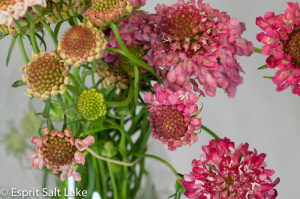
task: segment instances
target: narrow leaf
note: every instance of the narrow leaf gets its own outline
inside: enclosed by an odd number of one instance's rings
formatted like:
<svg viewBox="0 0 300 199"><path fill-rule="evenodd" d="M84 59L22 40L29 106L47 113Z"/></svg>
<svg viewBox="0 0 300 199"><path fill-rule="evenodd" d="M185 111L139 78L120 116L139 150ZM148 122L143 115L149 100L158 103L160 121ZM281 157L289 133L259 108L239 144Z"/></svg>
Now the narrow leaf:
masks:
<svg viewBox="0 0 300 199"><path fill-rule="evenodd" d="M43 37L36 33L35 35L39 38L41 42L40 45L40 47L43 43L45 51L47 51L47 46L43 38Z"/></svg>
<svg viewBox="0 0 300 199"><path fill-rule="evenodd" d="M62 8L63 0L60 0L58 9L58 13L61 20L65 20L62 18L61 12Z"/></svg>
<svg viewBox="0 0 300 199"><path fill-rule="evenodd" d="M21 25L19 21L13 18L13 19L15 23L21 31L22 33L26 33L26 31L22 25Z"/></svg>
<svg viewBox="0 0 300 199"><path fill-rule="evenodd" d="M18 80L14 82L12 86L14 88L15 88L22 86L27 84L22 80Z"/></svg>
<svg viewBox="0 0 300 199"><path fill-rule="evenodd" d="M268 65L264 65L260 67L259 66L258 70L265 69L269 68L266 66Z"/></svg>
<svg viewBox="0 0 300 199"><path fill-rule="evenodd" d="M57 38L58 32L60 28L60 27L64 21L59 21L61 22L58 22L56 26L55 25L54 34L55 38Z"/></svg>
<svg viewBox="0 0 300 199"><path fill-rule="evenodd" d="M262 78L271 79L274 77L270 76L265 76Z"/></svg>
<svg viewBox="0 0 300 199"><path fill-rule="evenodd" d="M73 5L72 0L69 0L69 7L71 10L74 16L76 16L77 15L73 8Z"/></svg>
<svg viewBox="0 0 300 199"><path fill-rule="evenodd" d="M9 49L6 61L6 66L8 66L12 51L14 47L16 40L17 37L15 35L12 39Z"/></svg>
<svg viewBox="0 0 300 199"><path fill-rule="evenodd" d="M80 96L80 94L81 94L79 90L73 86L69 85L67 85L67 89L69 90L74 94L78 96Z"/></svg>
<svg viewBox="0 0 300 199"><path fill-rule="evenodd" d="M43 116L44 118L48 118L50 110L51 104L51 96L50 98L46 100L44 109L43 114Z"/></svg>
<svg viewBox="0 0 300 199"><path fill-rule="evenodd" d="M34 19L30 12L27 10L26 14L26 18L32 23L34 23Z"/></svg>

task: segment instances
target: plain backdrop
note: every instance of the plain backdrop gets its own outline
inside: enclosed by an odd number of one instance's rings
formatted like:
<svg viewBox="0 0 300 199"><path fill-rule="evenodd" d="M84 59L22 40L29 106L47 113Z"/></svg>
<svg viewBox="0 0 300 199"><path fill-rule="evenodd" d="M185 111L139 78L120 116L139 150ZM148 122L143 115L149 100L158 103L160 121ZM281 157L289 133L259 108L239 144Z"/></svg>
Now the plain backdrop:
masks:
<svg viewBox="0 0 300 199"><path fill-rule="evenodd" d="M200 98L199 107L203 102L204 108L200 115L203 124L210 128L221 137L228 137L237 144L248 142L252 151L255 147L259 153L266 153L267 168L275 170L273 178L280 177L281 181L277 187L279 198L298 199L300 194L300 173L299 169L300 159L300 146L299 142L300 134L300 97L292 94L290 88L280 93L275 91L276 86L269 80L262 78L266 75L271 77L275 71L270 69L258 71L258 67L265 64L265 56L258 54L254 54L250 57L237 58L246 74L242 74L245 82L238 87L236 95L233 99L227 97L223 90L218 89L215 97ZM7 122L13 120L18 125L24 113L28 110L29 99L23 94L27 88L23 87L15 89L11 87L12 83L21 78L22 73L18 70L24 65L17 43L10 61L9 67L5 67L5 61L11 38L7 37L0 42L0 89L0 134L8 131ZM255 24L255 17L264 16L266 11L273 11L277 14L283 13L287 7L287 0L212 0L204 2L221 11L227 11L231 17L237 18L246 24L247 31L242 36L253 42L255 47L262 47L262 44L257 42L255 38L257 33L262 32ZM42 172L30 169L30 160L25 160L23 168L14 157L6 155L3 145L0 145L0 156L1 160L0 173L0 187L25 189L40 188L42 180ZM178 172L184 174L189 173L191 169L191 163L194 158L198 159L202 153L201 145L207 145L211 138L204 130L198 137L198 142L191 146L182 147L172 152L167 150L167 146L161 145L160 141L149 138L149 153L163 158L173 165ZM174 186L176 178L166 166L155 160L146 160L146 164L159 198L165 198L174 193ZM177 2L176 0L148 0L144 9L152 13L158 2L170 5ZM30 56L31 49L27 41L26 47ZM33 103L40 104L40 100L33 99ZM48 45L48 52L53 49L53 45ZM61 36L64 30L59 30ZM46 41L51 42L47 36Z"/></svg>

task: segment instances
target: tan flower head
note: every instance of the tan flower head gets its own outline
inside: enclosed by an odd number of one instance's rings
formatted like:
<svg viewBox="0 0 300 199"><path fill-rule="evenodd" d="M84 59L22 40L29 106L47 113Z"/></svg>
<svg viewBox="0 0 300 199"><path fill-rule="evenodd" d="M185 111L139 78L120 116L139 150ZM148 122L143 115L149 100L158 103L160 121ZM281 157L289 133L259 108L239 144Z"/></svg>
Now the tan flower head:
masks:
<svg viewBox="0 0 300 199"><path fill-rule="evenodd" d="M38 54L32 53L33 60L23 67L21 69L22 73L23 72L27 74L23 76L23 80L27 86L27 92L24 94L30 97L35 97L43 99L47 99L51 96L54 96L59 94L63 94L67 91L66 84L69 84L70 79L68 75L69 67L65 65L62 61L58 56L56 52L53 51L48 54L44 51L42 51Z"/></svg>
<svg viewBox="0 0 300 199"><path fill-rule="evenodd" d="M78 68L81 64L85 64L87 62L91 62L96 59L100 59L103 51L106 47L107 42L104 38L103 32L98 31L98 29L91 26L92 25L87 25L82 23L78 26L74 26L63 35L58 45L57 51L60 53L60 57L64 60L67 65L73 65Z"/></svg>

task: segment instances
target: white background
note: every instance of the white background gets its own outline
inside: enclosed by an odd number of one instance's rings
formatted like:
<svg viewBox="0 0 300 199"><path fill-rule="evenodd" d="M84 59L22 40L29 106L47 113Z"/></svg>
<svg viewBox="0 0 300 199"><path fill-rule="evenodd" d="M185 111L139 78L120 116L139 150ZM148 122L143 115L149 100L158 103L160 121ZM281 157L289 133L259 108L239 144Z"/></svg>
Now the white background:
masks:
<svg viewBox="0 0 300 199"><path fill-rule="evenodd" d="M290 88L278 94L275 90L275 85L269 80L261 78L265 75L271 76L276 72L269 69L258 72L257 67L265 64L265 57L254 53L252 56L239 58L240 63L245 72L244 76L244 83L238 87L235 99L229 99L222 89L217 90L217 94L214 98L209 97L201 98L204 108L200 116L204 125L210 128L221 137L228 137L237 144L248 142L252 151L255 147L261 153L266 153L267 168L276 170L273 179L280 177L281 181L277 187L279 198L298 199L300 194L300 173L299 169L300 157L300 146L299 142L300 134L300 97L291 94ZM0 42L0 85L1 89L0 100L0 133L7 132L7 121L13 120L18 124L23 115L28 109L29 99L24 95L25 87L14 89L10 87L14 81L20 79L22 74L19 69L25 64L18 49L17 43L12 55L9 67L5 67L5 61L11 38L7 37ZM277 14L283 13L287 6L287 0L213 0L204 2L221 11L227 11L230 15L246 23L246 32L242 35L252 42L257 47L262 47L262 44L257 42L255 38L257 33L262 32L255 24L255 17L264 15L266 11L273 11ZM14 187L31 189L32 188L40 188L42 179L41 172L22 168L12 156L7 156L3 146L0 146L1 167L0 172L0 187ZM166 150L167 146L162 146L160 142L150 138L148 153L157 155L169 161L179 173L185 174L191 170L191 162L194 158L198 159L202 153L201 145L207 145L211 137L203 131L198 137L198 142L190 147L186 146L172 152ZM154 160L147 160L148 169L159 194L158 198L165 198L173 193L174 189L175 177L163 164ZM153 13L157 3L163 3L170 5L177 0L148 0L144 9ZM29 159L23 165L30 167ZM30 52L30 46L26 45L28 52ZM34 99L34 104L40 101Z"/></svg>

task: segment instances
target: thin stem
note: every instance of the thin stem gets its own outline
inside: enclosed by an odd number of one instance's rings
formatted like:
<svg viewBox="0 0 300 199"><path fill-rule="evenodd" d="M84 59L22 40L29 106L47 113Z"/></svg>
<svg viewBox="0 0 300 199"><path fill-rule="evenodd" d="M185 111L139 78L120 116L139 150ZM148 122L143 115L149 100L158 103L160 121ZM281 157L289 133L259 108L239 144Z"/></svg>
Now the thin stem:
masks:
<svg viewBox="0 0 300 199"><path fill-rule="evenodd" d="M43 25L46 29L48 33L52 39L55 47L55 49L57 49L58 43L57 39L54 34L54 33L47 22L43 19L44 20L40 20Z"/></svg>
<svg viewBox="0 0 300 199"><path fill-rule="evenodd" d="M147 154L143 154L134 152L132 152L133 155L141 157L146 157L155 159L161 162L167 166L173 173L177 178L181 178L178 174L174 167L169 163L161 158L154 155Z"/></svg>
<svg viewBox="0 0 300 199"><path fill-rule="evenodd" d="M29 61L29 59L27 55L26 51L24 47L23 38L22 40L22 35L18 35L18 37L17 37L20 50L22 55L25 62L28 63Z"/></svg>
<svg viewBox="0 0 300 199"><path fill-rule="evenodd" d="M139 82L139 70L137 65L133 63L134 69L134 76L135 74L134 79L134 102L137 106L139 104L138 100L139 88L139 84L138 86Z"/></svg>
<svg viewBox="0 0 300 199"><path fill-rule="evenodd" d="M218 140L220 140L220 137L215 134L215 133L205 126L204 125L200 125L202 126L200 127L213 137Z"/></svg>
<svg viewBox="0 0 300 199"><path fill-rule="evenodd" d="M118 199L118 194L115 178L111 167L111 163L107 162L107 164L111 180L113 188L113 197L114 199Z"/></svg>
<svg viewBox="0 0 300 199"><path fill-rule="evenodd" d="M40 51L36 40L35 33L35 24L31 22L30 23L30 35L31 43L33 47L35 53L39 53Z"/></svg>
<svg viewBox="0 0 300 199"><path fill-rule="evenodd" d="M116 107L125 106L129 104L132 100L133 96L133 86L130 86L129 93L127 99L123 100L125 101L119 102L111 102L107 101L106 103L108 107Z"/></svg>
<svg viewBox="0 0 300 199"><path fill-rule="evenodd" d="M254 47L254 52L261 54L262 54L262 49L260 48Z"/></svg>
<svg viewBox="0 0 300 199"><path fill-rule="evenodd" d="M129 59L132 61L133 61L138 65L146 69L152 73L158 80L159 81L161 81L157 76L155 71L153 67L150 66L144 62L140 60L130 53L129 51L124 44L121 37L120 36L117 26L113 23L110 24L112 25L110 25L115 36L117 41L121 48Z"/></svg>

